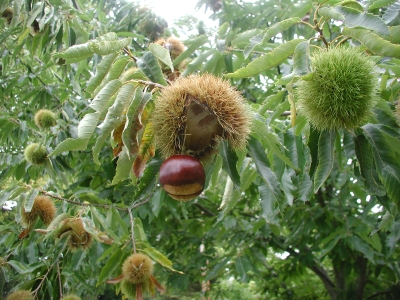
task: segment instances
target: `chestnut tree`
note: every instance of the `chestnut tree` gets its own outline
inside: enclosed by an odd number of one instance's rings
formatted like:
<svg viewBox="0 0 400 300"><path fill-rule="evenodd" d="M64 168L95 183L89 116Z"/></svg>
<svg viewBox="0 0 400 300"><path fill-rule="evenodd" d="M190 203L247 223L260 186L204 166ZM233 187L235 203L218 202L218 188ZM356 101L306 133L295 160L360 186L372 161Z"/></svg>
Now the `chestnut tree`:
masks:
<svg viewBox="0 0 400 300"><path fill-rule="evenodd" d="M219 22L219 28L210 28L192 16L185 16L172 25L138 2L97 0L2 0L0 4L0 197L0 300L16 291L28 299L165 299L400 299L399 241L400 237L400 1L283 0L279 1L201 0L197 4Z"/></svg>

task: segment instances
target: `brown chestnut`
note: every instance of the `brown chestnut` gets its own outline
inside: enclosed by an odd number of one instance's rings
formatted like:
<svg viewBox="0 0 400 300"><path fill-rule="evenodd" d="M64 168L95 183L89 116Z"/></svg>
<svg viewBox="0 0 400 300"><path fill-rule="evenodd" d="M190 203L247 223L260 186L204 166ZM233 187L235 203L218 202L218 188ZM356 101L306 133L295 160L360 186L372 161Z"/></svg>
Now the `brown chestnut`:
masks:
<svg viewBox="0 0 400 300"><path fill-rule="evenodd" d="M199 195L203 190L205 182L205 172L203 166L199 160L192 156L184 154L177 154L170 157L164 161L160 168L160 182L165 191L173 198L182 201L188 201Z"/></svg>

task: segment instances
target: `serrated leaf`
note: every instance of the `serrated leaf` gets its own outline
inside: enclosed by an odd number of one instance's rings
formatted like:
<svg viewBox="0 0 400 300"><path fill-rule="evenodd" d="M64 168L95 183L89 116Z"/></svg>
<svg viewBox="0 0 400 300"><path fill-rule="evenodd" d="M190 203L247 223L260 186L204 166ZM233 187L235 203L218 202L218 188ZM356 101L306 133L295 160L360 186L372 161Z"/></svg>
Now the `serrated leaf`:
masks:
<svg viewBox="0 0 400 300"><path fill-rule="evenodd" d="M147 164L143 174L139 183L137 191L134 197L135 200L141 199L143 197L155 187L158 172L163 161L160 156L156 152L156 156Z"/></svg>
<svg viewBox="0 0 400 300"><path fill-rule="evenodd" d="M167 49L160 45L155 43L151 43L149 46L149 48L150 52L154 54L157 58L170 68L173 73L174 69L169 51Z"/></svg>
<svg viewBox="0 0 400 300"><path fill-rule="evenodd" d="M133 164L133 171L136 177L139 178L143 172L147 162L154 157L155 153L154 134L152 123L148 122L146 125L139 147L138 154Z"/></svg>
<svg viewBox="0 0 400 300"><path fill-rule="evenodd" d="M261 34L263 30L259 29L251 29L238 34L232 41L231 43L234 47L236 45L240 47L240 45L244 44L248 44L250 43L250 39L257 35Z"/></svg>
<svg viewBox="0 0 400 300"><path fill-rule="evenodd" d="M293 17L295 18L290 18L277 23L268 28L265 32L263 36L257 35L251 39L250 38L251 44L251 46L247 47L245 50L245 57L247 58L248 56L257 45L263 44L267 42L273 37L282 32L288 29L295 24L300 23L301 19L297 17Z"/></svg>
<svg viewBox="0 0 400 300"><path fill-rule="evenodd" d="M260 142L253 137L250 137L248 146L250 151L250 154L257 168L258 173L263 181L263 186L269 194L264 201L269 201L273 204L267 206L271 208L277 201L279 205L285 203L285 198L283 193L279 182L276 176L273 172L268 165L268 159L266 154ZM268 220L272 220L269 217Z"/></svg>
<svg viewBox="0 0 400 300"><path fill-rule="evenodd" d="M126 114L126 119L125 128L122 135L122 139L123 143L127 148L130 159L134 159L137 155L139 150L139 142L138 133L143 127L141 119L142 114L145 107L149 100L151 99L152 95L151 93L144 93L141 89L137 88L134 97L128 110Z"/></svg>
<svg viewBox="0 0 400 300"><path fill-rule="evenodd" d="M144 244L144 248L142 248L142 251L148 255L154 260L159 263L166 268L167 268L172 271L176 272L180 274L184 274L183 272L176 270L173 268L172 267L172 261L171 261L165 256L160 252L146 243Z"/></svg>
<svg viewBox="0 0 400 300"><path fill-rule="evenodd" d="M272 50L272 51L254 60L246 66L232 73L225 74L224 76L228 78L241 78L250 77L262 72L268 70L282 62L291 55L292 55L295 49L298 44L304 41L304 39L295 39L280 45Z"/></svg>
<svg viewBox="0 0 400 300"><path fill-rule="evenodd" d="M390 56L400 58L400 45L395 45L375 34L366 29L360 29L344 27L343 31L343 35L348 36L354 38L360 42L373 52L379 55L384 56Z"/></svg>
<svg viewBox="0 0 400 300"><path fill-rule="evenodd" d="M334 162L334 151L335 147L336 131L331 131L327 132L321 132L318 142L318 153L319 161L314 177L314 193L316 193L326 180L330 174L333 168Z"/></svg>
<svg viewBox="0 0 400 300"><path fill-rule="evenodd" d="M254 123L254 133L259 141L265 145L265 148L277 155L282 161L294 170L298 170L296 166L292 162L284 153L281 149L285 150L284 146L283 146L278 137L275 133L269 131L267 125L263 122L255 118Z"/></svg>
<svg viewBox="0 0 400 300"><path fill-rule="evenodd" d="M112 53L121 51L123 48L128 46L131 42L131 38L125 38L120 40L114 41L89 41L89 49L93 52L99 55L107 55Z"/></svg>
<svg viewBox="0 0 400 300"><path fill-rule="evenodd" d="M111 68L115 59L117 58L118 54L119 53L113 53L104 57L101 62L97 65L96 69L96 73L95 76L91 77L86 88L86 92L91 93L99 86L107 75Z"/></svg>
<svg viewBox="0 0 400 300"><path fill-rule="evenodd" d="M124 121L125 117L123 113L134 99L136 86L133 84L124 84L118 92L116 99L113 105L109 109L106 116L104 121L98 126L101 130L101 134L98 138L94 147L93 148L93 157L96 164L100 165L98 158L101 148L105 141L110 135L113 130Z"/></svg>
<svg viewBox="0 0 400 300"><path fill-rule="evenodd" d="M399 163L396 159L395 154L387 142L383 133L376 125L372 124L368 124L362 127L364 134L368 141L372 149L375 161L377 168L378 175L380 179L385 187L388 195L391 200L397 205L398 210L400 210L400 170Z"/></svg>
<svg viewBox="0 0 400 300"><path fill-rule="evenodd" d="M322 7L318 10L318 14L326 20L331 19L339 21L344 21L344 16L340 13L333 7Z"/></svg>
<svg viewBox="0 0 400 300"><path fill-rule="evenodd" d="M309 41L305 41L298 44L295 49L293 59L293 71L295 75L301 76L305 75L311 72L310 65L310 46Z"/></svg>
<svg viewBox="0 0 400 300"><path fill-rule="evenodd" d="M40 192L36 189L32 189L28 194L25 199L24 204L24 208L25 212L31 212L32 207L34 203L36 197L39 193Z"/></svg>
<svg viewBox="0 0 400 300"><path fill-rule="evenodd" d="M290 206L292 206L294 197L293 195L295 188L293 184L292 180L289 173L287 169L286 168L282 175L281 180L281 186L284 193L286 197L287 204Z"/></svg>
<svg viewBox="0 0 400 300"><path fill-rule="evenodd" d="M369 11L375 10L376 9L385 7L390 5L396 2L396 0L376 0L378 1L374 1L368 8Z"/></svg>
<svg viewBox="0 0 400 300"><path fill-rule="evenodd" d="M97 112L101 112L104 108L111 97L116 94L121 87L122 85L121 81L117 79L114 79L106 84L94 98L92 102L89 106Z"/></svg>
<svg viewBox="0 0 400 300"><path fill-rule="evenodd" d="M377 195L382 196L386 194L386 192L380 181L377 177L375 168L373 160L373 155L372 150L367 140L364 135L358 135L353 138L354 142L354 146L355 152L359 165L362 177L365 181L365 185L368 191Z"/></svg>
<svg viewBox="0 0 400 300"><path fill-rule="evenodd" d="M13 260L8 260L7 263L8 264L12 266L19 274L26 274L31 272L31 270L20 262Z"/></svg>
<svg viewBox="0 0 400 300"><path fill-rule="evenodd" d="M389 35L389 31L387 26L383 20L379 17L365 12L361 12L361 13L354 9L347 7L340 6L336 6L334 9L345 17L345 23L347 27L351 28L358 27L362 27L368 29L373 30L383 35Z"/></svg>
<svg viewBox="0 0 400 300"><path fill-rule="evenodd" d="M137 65L148 78L153 82L166 86L167 84L164 77L160 66L156 57L150 52L148 51L144 53L142 58L138 59L136 63Z"/></svg>
<svg viewBox="0 0 400 300"><path fill-rule="evenodd" d="M208 272L204 280L208 281L209 280L214 278L224 269L226 265L229 261L232 258L228 257L224 257L220 262L218 262L210 272Z"/></svg>
<svg viewBox="0 0 400 300"><path fill-rule="evenodd" d="M223 160L223 164L222 166L223 168L227 173L233 182L235 186L236 189L240 189L240 178L236 165L238 161L238 157L235 151L229 147L229 145L224 141L221 148L220 154Z"/></svg>
<svg viewBox="0 0 400 300"><path fill-rule="evenodd" d="M129 156L127 152L128 152L126 147L124 145L120 154L118 157L117 165L116 168L116 172L111 184L112 185L114 185L118 183L122 180L126 179L129 175L132 169L132 166L134 162L134 158Z"/></svg>
<svg viewBox="0 0 400 300"><path fill-rule="evenodd" d="M107 261L100 273L97 281L96 286L98 286L104 282L106 281L106 279L111 277L115 270L121 266L123 260L126 256L122 251L120 247L116 248L111 256Z"/></svg>
<svg viewBox="0 0 400 300"><path fill-rule="evenodd" d="M372 250L368 245L369 244L364 243L358 236L353 235L346 239L349 241L349 244L352 245L355 250L360 252L364 254L370 261L374 262L374 254Z"/></svg>
<svg viewBox="0 0 400 300"><path fill-rule="evenodd" d="M66 51L53 54L54 59L55 58L64 58L67 64L81 61L92 56L93 52L88 43L84 43L84 44L75 45L68 48Z"/></svg>
<svg viewBox="0 0 400 300"><path fill-rule="evenodd" d="M99 212L94 206L90 207L90 211L92 212L95 217L99 222L107 233L116 243L119 243L119 237L111 230L110 226L106 220Z"/></svg>
<svg viewBox="0 0 400 300"><path fill-rule="evenodd" d="M173 61L173 65L176 66L186 59L204 44L208 41L208 37L205 35L200 35L200 36L190 41L189 47L182 53Z"/></svg>
<svg viewBox="0 0 400 300"><path fill-rule="evenodd" d="M53 156L65 152L77 150L85 150L87 147L89 140L90 139L84 138L80 138L74 139L70 138L66 140L65 140L59 144L57 146L54 150L54 151L49 154L49 156Z"/></svg>

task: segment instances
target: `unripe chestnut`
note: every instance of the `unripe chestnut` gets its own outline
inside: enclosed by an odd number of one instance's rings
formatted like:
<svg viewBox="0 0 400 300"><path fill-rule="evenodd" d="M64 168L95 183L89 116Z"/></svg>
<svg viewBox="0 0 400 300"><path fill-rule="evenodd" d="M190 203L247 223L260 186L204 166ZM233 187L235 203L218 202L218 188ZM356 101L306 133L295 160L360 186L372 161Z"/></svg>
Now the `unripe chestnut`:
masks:
<svg viewBox="0 0 400 300"><path fill-rule="evenodd" d="M203 190L205 182L205 172L203 166L199 160L192 156L184 154L176 154L178 155L173 155L164 161L160 168L160 182L165 191L174 199L182 201L188 201L199 195Z"/></svg>

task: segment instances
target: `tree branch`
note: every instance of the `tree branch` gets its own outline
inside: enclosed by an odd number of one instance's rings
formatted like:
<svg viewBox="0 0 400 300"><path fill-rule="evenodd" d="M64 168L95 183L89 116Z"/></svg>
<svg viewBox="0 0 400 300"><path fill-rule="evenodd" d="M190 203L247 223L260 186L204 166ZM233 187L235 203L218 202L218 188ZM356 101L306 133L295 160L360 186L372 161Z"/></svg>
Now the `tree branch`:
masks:
<svg viewBox="0 0 400 300"><path fill-rule="evenodd" d="M362 300L363 298L364 289L367 282L367 269L368 259L363 256L358 256L356 260L356 263L359 269L359 273L356 280L356 286L355 284L356 292L356 297L358 300Z"/></svg>

